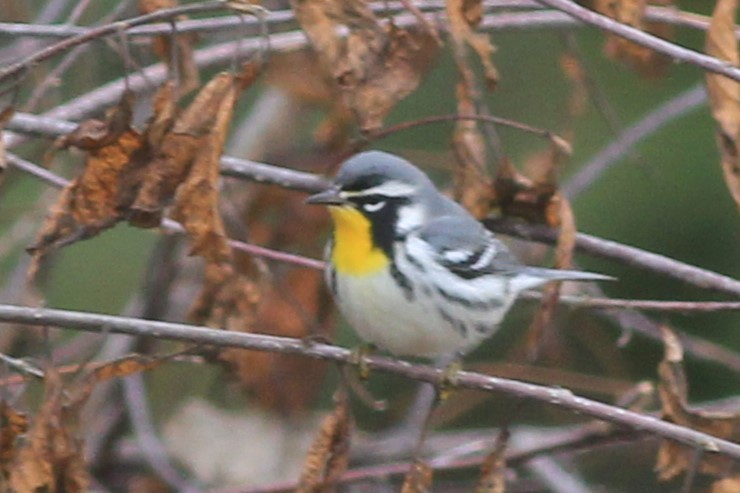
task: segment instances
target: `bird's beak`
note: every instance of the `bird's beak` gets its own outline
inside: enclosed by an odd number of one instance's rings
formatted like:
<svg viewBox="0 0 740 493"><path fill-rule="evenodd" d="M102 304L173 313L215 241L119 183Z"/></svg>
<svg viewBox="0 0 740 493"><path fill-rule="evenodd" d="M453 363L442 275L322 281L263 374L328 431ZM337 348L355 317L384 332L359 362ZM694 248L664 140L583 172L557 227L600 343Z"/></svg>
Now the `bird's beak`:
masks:
<svg viewBox="0 0 740 493"><path fill-rule="evenodd" d="M347 204L347 200L340 195L340 191L338 187L333 187L326 190L310 196L304 201L308 204L323 205L333 205L338 206Z"/></svg>

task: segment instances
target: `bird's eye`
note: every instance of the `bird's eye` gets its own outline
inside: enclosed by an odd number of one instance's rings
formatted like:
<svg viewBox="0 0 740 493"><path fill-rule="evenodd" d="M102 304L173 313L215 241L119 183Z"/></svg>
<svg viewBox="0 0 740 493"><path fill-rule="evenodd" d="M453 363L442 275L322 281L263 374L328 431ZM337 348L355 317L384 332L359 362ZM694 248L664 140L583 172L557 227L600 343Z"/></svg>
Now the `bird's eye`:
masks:
<svg viewBox="0 0 740 493"><path fill-rule="evenodd" d="M385 206L386 202L382 200L379 200L371 202L366 202L362 204L362 208L367 212L374 213L372 212L377 212Z"/></svg>

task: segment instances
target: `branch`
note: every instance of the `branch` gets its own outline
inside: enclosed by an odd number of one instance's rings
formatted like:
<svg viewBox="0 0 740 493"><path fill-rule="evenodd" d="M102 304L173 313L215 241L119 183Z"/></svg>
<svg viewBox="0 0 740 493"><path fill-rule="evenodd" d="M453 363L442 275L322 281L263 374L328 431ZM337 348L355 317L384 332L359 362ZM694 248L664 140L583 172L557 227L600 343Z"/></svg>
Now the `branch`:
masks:
<svg viewBox="0 0 740 493"><path fill-rule="evenodd" d="M705 103L707 98L703 82L702 83L690 89L681 93L650 112L639 121L622 131L619 136L600 151L582 166L578 170L561 188L561 192L571 198L577 196L601 176L601 174L613 164L619 162L631 149L667 124L699 108Z"/></svg>
<svg viewBox="0 0 740 493"><path fill-rule="evenodd" d="M638 44L652 49L668 56L675 62L679 61L692 64L703 68L708 71L727 76L733 80L740 81L740 68L721 60L683 47L632 27L618 22L608 17L581 6L569 0L536 0L542 4L557 9L585 23L592 25Z"/></svg>
<svg viewBox="0 0 740 493"><path fill-rule="evenodd" d="M578 232L576 246L580 250L629 265L650 270L698 287L725 293L740 298L740 281L732 278L637 248ZM311 193L325 188L327 183L324 179L312 174L231 157L222 157L222 163L226 169L223 174ZM495 232L546 243L554 244L556 240L556 231L546 226L526 224L512 219L486 219L485 224ZM20 129L28 132L45 133L56 136L69 132L75 127L72 123L20 113L8 123L8 129ZM26 162L23 169L28 172L34 168L46 176L56 176L42 168ZM9 162L14 165L22 160L9 156ZM253 253L265 256L258 248ZM320 264L312 264L310 268L320 268ZM58 181L52 184L58 186Z"/></svg>
<svg viewBox="0 0 740 493"><path fill-rule="evenodd" d="M574 308L586 308L609 309L615 308L648 311L671 312L703 312L708 313L722 311L740 311L740 302L684 301L640 300L605 298L595 298L576 296L560 295L558 302ZM526 292L520 296L524 298L538 300L542 298L542 293Z"/></svg>
<svg viewBox="0 0 740 493"><path fill-rule="evenodd" d="M171 19L181 15L204 12L225 10L227 6L221 1L214 1L160 10L144 15L90 29L85 32L51 45L23 59L0 70L0 82L16 76L45 60L81 44L106 36L122 32L136 26L153 22Z"/></svg>
<svg viewBox="0 0 740 493"><path fill-rule="evenodd" d="M232 248L261 257L302 266L308 268L321 270L325 267L322 261L309 258L285 252L278 251L228 238L228 243ZM35 164L25 160L9 152L6 157L8 163L15 167L36 177L57 188L61 188L69 184L69 180L61 177ZM185 233L183 226L172 219L163 218L161 226L167 230L178 233ZM274 175L279 179L281 175L279 167ZM252 173L264 173L260 167ZM249 166L248 161L242 161L242 165ZM269 165L259 165L263 167L269 167Z"/></svg>
<svg viewBox="0 0 740 493"><path fill-rule="evenodd" d="M0 321L36 326L49 326L98 333L118 333L201 344L257 350L285 354L294 354L350 365L356 359L352 351L336 346L316 343L290 338L219 330L198 326L63 310L7 305L0 305ZM707 453L719 453L735 459L740 459L740 445L697 431L652 417L578 396L566 389L547 387L470 372L461 372L455 376L456 387L492 392L501 392L522 398L535 400L599 419L650 433L679 442ZM430 366L384 357L366 357L364 363L371 369L403 376L417 381L438 384L443 377L443 370Z"/></svg>
<svg viewBox="0 0 740 493"><path fill-rule="evenodd" d="M576 248L581 251L639 268L646 269L681 281L701 288L729 294L735 297L740 297L740 281L648 251L582 233L578 233L576 237ZM511 218L492 218L485 221L486 226L495 232L555 245L557 238L557 231L545 225L528 224Z"/></svg>

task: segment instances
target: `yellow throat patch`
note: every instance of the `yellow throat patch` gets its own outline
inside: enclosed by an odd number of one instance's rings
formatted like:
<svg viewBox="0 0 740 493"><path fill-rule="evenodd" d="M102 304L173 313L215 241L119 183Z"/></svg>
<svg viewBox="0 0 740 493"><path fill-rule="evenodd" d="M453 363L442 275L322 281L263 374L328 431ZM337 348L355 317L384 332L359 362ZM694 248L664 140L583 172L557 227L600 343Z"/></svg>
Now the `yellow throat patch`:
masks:
<svg viewBox="0 0 740 493"><path fill-rule="evenodd" d="M366 275L374 273L387 266L389 260L383 251L373 244L371 232L371 223L361 212L349 207L330 206L329 210L334 221L334 243L331 261L338 273L353 275Z"/></svg>

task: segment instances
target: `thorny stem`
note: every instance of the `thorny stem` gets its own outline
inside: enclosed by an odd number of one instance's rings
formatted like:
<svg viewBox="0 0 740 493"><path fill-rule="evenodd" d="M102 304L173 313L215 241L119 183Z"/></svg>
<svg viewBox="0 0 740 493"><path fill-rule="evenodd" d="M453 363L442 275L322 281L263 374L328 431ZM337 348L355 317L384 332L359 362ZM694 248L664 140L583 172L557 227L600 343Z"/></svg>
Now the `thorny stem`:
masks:
<svg viewBox="0 0 740 493"><path fill-rule="evenodd" d="M207 327L81 312L9 305L0 305L0 320L6 322L63 328L98 333L118 333L226 347L232 347L287 354L293 354L346 364L350 363L352 352L346 349L331 345L307 342L299 339L211 329ZM456 385L461 388L472 389L488 392L501 392L515 396L539 401L605 421L658 435L710 453L717 453L740 460L740 445L717 437L632 411L577 396L565 389L547 387L470 372L462 371L456 377ZM442 371L429 365L415 364L402 360L375 356L369 356L364 360L371 369L399 375L422 382L437 383Z"/></svg>

